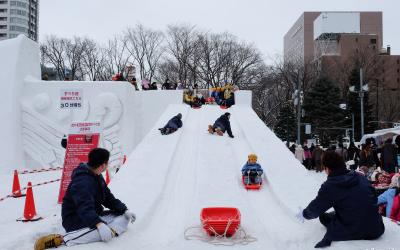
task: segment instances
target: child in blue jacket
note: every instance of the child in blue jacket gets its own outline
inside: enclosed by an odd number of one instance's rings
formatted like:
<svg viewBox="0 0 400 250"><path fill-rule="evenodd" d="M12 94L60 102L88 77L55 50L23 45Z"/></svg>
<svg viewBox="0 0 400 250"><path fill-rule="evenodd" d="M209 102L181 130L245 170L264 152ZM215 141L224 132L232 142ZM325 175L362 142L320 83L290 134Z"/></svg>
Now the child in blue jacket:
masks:
<svg viewBox="0 0 400 250"><path fill-rule="evenodd" d="M257 163L257 155L253 154L248 155L248 160L242 169L242 175L244 176L244 180L246 184L260 184L262 181L261 175L263 174L263 170L260 165L260 164Z"/></svg>
<svg viewBox="0 0 400 250"><path fill-rule="evenodd" d="M386 209L385 213L386 217L389 217L392 209L394 197L399 193L400 187L400 180L399 175L395 175L394 177L393 175L392 181L390 185L390 188L388 189L383 193L378 196L378 200L377 203L378 205L385 204L386 204Z"/></svg>

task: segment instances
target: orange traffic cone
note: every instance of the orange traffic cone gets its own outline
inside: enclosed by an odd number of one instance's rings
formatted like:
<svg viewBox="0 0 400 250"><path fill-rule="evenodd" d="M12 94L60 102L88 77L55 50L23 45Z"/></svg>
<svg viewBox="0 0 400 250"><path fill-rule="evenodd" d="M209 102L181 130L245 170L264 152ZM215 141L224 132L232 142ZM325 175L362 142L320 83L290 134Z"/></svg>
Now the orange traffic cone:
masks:
<svg viewBox="0 0 400 250"><path fill-rule="evenodd" d="M14 198L17 198L19 197L26 196L22 194L20 188L20 184L17 170L14 170L13 184L12 189L12 194Z"/></svg>
<svg viewBox="0 0 400 250"><path fill-rule="evenodd" d="M107 186L110 182L110 178L109 173L107 168L106 170L106 181L105 179Z"/></svg>
<svg viewBox="0 0 400 250"><path fill-rule="evenodd" d="M37 216L36 212L34 199L33 195L32 186L31 182L28 182L28 186L26 195L24 211L24 216L21 218L17 219L17 221L27 222L32 221L36 221L42 219L41 217Z"/></svg>

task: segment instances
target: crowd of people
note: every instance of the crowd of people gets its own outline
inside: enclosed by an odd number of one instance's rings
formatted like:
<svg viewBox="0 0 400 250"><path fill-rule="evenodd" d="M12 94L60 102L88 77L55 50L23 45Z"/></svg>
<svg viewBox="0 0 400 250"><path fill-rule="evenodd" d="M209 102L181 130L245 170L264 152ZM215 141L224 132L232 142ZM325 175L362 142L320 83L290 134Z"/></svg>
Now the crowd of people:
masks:
<svg viewBox="0 0 400 250"><path fill-rule="evenodd" d="M197 84L191 85L185 85L179 82L175 83L172 82L167 78L161 86L158 86L157 82L151 82L144 78L141 82L141 90L145 91L150 90L158 90L159 88L162 90L184 90L184 102L194 108L199 108L205 104L215 104L229 108L230 107L235 104L234 92L239 88L231 83L220 84L222 87L213 87L206 91L207 93L204 92L204 90L200 90ZM118 73L112 77L112 81L125 81L127 80L122 73ZM136 90L140 90L135 76L129 80L129 81Z"/></svg>
<svg viewBox="0 0 400 250"><path fill-rule="evenodd" d="M396 173L399 166L399 162L398 155L400 155L400 136L397 136L394 144L392 138L387 139L384 144L377 146L374 138L367 138L365 144L360 144L361 148L356 147L353 141L350 143L348 148L345 148L343 144L339 143L337 147L334 145L325 150L333 150L341 156L351 170L357 170L361 172L366 172L369 178L378 167L383 171L390 174ZM323 150L319 144L316 145L312 144L309 148L306 144L304 146L293 144L290 149L297 159L309 170L315 170L318 172L322 171L321 166L321 157Z"/></svg>
<svg viewBox="0 0 400 250"><path fill-rule="evenodd" d="M228 108L235 104L235 95L234 93L238 88L231 84L227 83L222 87L211 88L207 93L200 91L196 83L193 88L191 87L184 91L184 102L194 108L198 108L205 104L216 104ZM208 93L208 97L203 96Z"/></svg>

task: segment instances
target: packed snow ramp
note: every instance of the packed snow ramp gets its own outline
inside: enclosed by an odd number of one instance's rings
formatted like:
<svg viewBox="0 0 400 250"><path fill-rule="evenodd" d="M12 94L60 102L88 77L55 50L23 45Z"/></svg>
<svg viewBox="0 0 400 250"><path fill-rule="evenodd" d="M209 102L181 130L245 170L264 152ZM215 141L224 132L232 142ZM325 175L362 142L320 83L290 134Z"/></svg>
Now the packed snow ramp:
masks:
<svg viewBox="0 0 400 250"><path fill-rule="evenodd" d="M200 225L200 210L205 207L237 207L242 214L241 223L243 229L258 240L247 245L236 245L229 247L236 249L311 249L323 236L326 230L317 220L309 221L303 224L299 223L294 216L298 211L298 207L305 207L315 196L321 183L310 177L307 171L294 157L281 141L265 126L252 109L246 106L236 106L224 111L216 106L204 106L200 109L192 109L185 105L170 105L149 133L128 158L128 162L113 178L110 187L116 197L120 198L137 216L136 222L130 226L128 232L109 243L95 243L89 247L100 249L146 249L150 250L161 249L165 250L190 249L195 250L213 249L217 247L202 241L184 239L184 233L187 228ZM266 178L260 191L246 191L241 182L241 169L250 153L258 154L258 161L264 169ZM333 242L331 249L352 249L383 248L389 246L399 245L400 241L395 235L398 231L396 224L386 221L386 234L377 241L361 241ZM222 137L209 134L206 127L227 111L231 113L231 123L234 139L230 138L226 135ZM158 128L164 126L167 121L179 112L183 114L183 127L173 134L165 136L160 135ZM77 246L72 249L88 249L89 246Z"/></svg>

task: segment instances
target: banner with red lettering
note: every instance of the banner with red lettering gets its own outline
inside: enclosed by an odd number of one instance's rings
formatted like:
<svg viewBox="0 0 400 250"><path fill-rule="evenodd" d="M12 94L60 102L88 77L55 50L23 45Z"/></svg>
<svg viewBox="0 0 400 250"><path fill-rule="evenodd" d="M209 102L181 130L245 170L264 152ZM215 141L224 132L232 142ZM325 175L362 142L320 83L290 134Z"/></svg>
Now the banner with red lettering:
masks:
<svg viewBox="0 0 400 250"><path fill-rule="evenodd" d="M75 122L71 124L70 131L68 136L62 176L58 200L58 203L62 203L63 198L70 182L72 173L75 168L81 163L86 163L88 160L88 153L94 148L98 147L100 134L101 131L100 122Z"/></svg>

